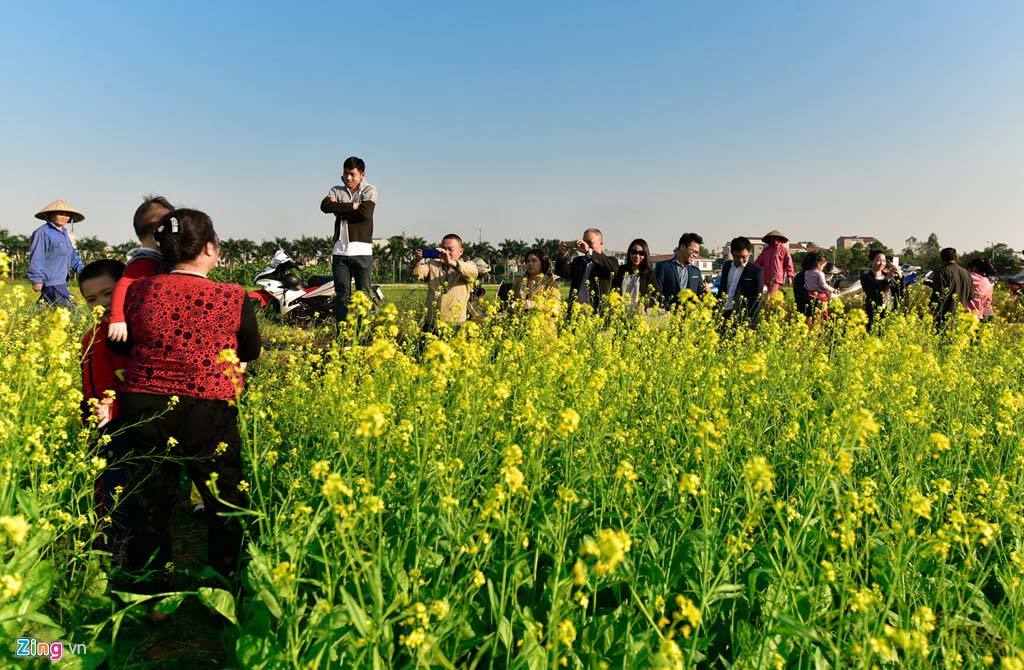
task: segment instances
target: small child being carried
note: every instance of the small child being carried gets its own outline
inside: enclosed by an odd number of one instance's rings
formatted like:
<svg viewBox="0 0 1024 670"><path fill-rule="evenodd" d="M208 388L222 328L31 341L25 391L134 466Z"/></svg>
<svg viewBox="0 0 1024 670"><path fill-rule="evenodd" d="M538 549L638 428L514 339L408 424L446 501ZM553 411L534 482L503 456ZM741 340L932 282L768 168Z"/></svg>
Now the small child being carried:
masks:
<svg viewBox="0 0 1024 670"><path fill-rule="evenodd" d="M124 314L124 303L128 288L135 281L158 274L163 270L163 259L155 239L155 230L162 217L175 208L162 196L146 197L133 216L133 226L141 246L128 252L128 262L122 276L117 282L110 300L110 323L106 338L116 342L126 341L128 332Z"/></svg>

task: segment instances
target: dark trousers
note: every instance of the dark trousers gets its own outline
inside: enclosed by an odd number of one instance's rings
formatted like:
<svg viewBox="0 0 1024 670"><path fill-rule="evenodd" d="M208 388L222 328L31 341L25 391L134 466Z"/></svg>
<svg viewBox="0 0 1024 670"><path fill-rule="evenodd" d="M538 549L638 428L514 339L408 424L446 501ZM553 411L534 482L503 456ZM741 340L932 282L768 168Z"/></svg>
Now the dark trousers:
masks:
<svg viewBox="0 0 1024 670"><path fill-rule="evenodd" d="M334 315L339 322L346 320L351 296L351 282L354 277L356 289L362 291L370 298L372 256L350 256L332 255L332 270L335 294L334 301Z"/></svg>
<svg viewBox="0 0 1024 670"><path fill-rule="evenodd" d="M208 536L208 564L229 579L237 570L243 535L238 517L224 517L219 514L237 512L233 507L247 508L247 496L238 488L242 478L241 441L237 423L237 408L224 401L182 397L174 408L167 410L169 396L123 393L119 397L121 416L110 432L117 434L108 446L108 468L104 475L106 490L98 493L109 502L114 494L108 489L115 482L125 487L117 504L122 512L113 516L113 540L123 544L123 565L126 570L138 578L145 569L149 577L137 579L136 591L158 592L171 586L163 567L171 560L172 524L179 493L182 465L203 498ZM207 483L215 475L216 497Z"/></svg>
<svg viewBox="0 0 1024 670"><path fill-rule="evenodd" d="M39 301L49 305L70 306L73 304L71 296L65 283L60 285L45 286L41 289Z"/></svg>

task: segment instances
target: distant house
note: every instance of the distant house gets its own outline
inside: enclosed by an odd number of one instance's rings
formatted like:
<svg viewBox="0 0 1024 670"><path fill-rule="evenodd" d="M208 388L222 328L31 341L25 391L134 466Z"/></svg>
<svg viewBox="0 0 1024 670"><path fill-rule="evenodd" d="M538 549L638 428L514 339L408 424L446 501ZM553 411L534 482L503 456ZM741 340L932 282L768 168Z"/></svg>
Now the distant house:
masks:
<svg viewBox="0 0 1024 670"><path fill-rule="evenodd" d="M853 236L842 236L837 239L836 248L843 249L850 249L859 244L868 247L874 243L881 243L878 239L873 237L867 236L851 235Z"/></svg>
<svg viewBox="0 0 1024 670"><path fill-rule="evenodd" d="M763 250L766 245L762 237L748 237L753 247L751 257L755 259ZM806 242L789 242L789 250L791 254L805 252L813 247ZM723 246L721 259L726 260L731 259L731 251L728 243Z"/></svg>
<svg viewBox="0 0 1024 670"><path fill-rule="evenodd" d="M711 277L714 273L714 259L700 257L692 261L697 266L701 273L706 278ZM652 265L658 262L672 259L675 254L666 254L652 255L649 259Z"/></svg>

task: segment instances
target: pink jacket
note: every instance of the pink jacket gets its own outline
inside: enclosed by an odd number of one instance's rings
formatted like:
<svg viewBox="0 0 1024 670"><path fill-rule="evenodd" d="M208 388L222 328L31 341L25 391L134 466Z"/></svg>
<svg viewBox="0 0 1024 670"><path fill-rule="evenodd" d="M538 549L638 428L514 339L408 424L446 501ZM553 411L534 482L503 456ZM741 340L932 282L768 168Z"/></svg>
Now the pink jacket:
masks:
<svg viewBox="0 0 1024 670"><path fill-rule="evenodd" d="M973 287L973 298L968 302L967 311L981 318L994 316L993 303L993 285L991 281L983 276L972 272L971 276Z"/></svg>
<svg viewBox="0 0 1024 670"><path fill-rule="evenodd" d="M779 244L766 246L754 262L755 265L763 269L765 285L769 286L774 283L779 284L785 283L786 276L790 278L795 277L795 271L793 261L786 244L780 242Z"/></svg>

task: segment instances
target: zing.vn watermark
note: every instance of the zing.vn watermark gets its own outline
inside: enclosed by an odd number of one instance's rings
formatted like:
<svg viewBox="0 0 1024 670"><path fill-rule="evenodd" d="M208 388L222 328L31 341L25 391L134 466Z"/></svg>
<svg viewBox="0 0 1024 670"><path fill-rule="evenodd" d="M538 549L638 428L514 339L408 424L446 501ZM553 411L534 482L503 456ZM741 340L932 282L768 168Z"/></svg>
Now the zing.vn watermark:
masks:
<svg viewBox="0 0 1024 670"><path fill-rule="evenodd" d="M44 657L53 662L62 661L66 652L75 655L86 655L86 646L83 642L77 644L60 641L43 641L32 638L19 638L15 640L16 644L15 657Z"/></svg>

